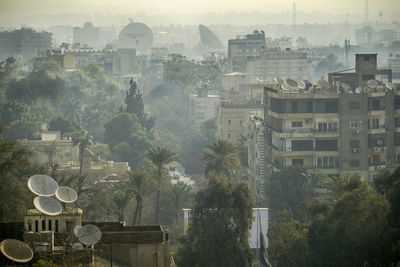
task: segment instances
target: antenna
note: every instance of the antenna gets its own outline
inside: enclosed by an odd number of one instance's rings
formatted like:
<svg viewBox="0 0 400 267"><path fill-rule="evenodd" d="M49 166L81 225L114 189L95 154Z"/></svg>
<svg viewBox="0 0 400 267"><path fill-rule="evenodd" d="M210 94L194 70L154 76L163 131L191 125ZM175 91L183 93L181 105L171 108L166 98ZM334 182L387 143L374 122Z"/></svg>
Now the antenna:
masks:
<svg viewBox="0 0 400 267"><path fill-rule="evenodd" d="M347 68L349 66L348 62L348 58L350 45L350 40L346 38L345 39L344 44L345 48L346 64Z"/></svg>
<svg viewBox="0 0 400 267"><path fill-rule="evenodd" d="M101 235L102 237L101 231L97 226L89 224L88 224L78 229L78 234L77 236L79 241L83 244L87 246L90 246L95 244L101 240Z"/></svg>
<svg viewBox="0 0 400 267"><path fill-rule="evenodd" d="M61 214L62 210L62 207L60 203L56 200L50 197L44 196L37 196L34 200L34 204L35 208L39 210L41 212L47 215L54 216Z"/></svg>
<svg viewBox="0 0 400 267"><path fill-rule="evenodd" d="M55 195L58 200L64 203L72 203L76 201L78 197L77 192L73 189L69 187L65 186L60 186L56 191Z"/></svg>
<svg viewBox="0 0 400 267"><path fill-rule="evenodd" d="M293 2L293 26L297 25L296 24L296 4L297 3Z"/></svg>
<svg viewBox="0 0 400 267"><path fill-rule="evenodd" d="M382 20L383 12L381 11L379 12L380 22L380 32L382 29Z"/></svg>
<svg viewBox="0 0 400 267"><path fill-rule="evenodd" d="M58 188L58 183L52 178L50 176L38 174L39 175L34 175L29 178L28 183L28 187L30 191L37 195L42 196L53 196Z"/></svg>
<svg viewBox="0 0 400 267"><path fill-rule="evenodd" d="M368 25L369 25L369 11L368 0L365 0L365 24Z"/></svg>
<svg viewBox="0 0 400 267"><path fill-rule="evenodd" d="M0 244L0 252L6 257L10 260L19 263L26 263L32 260L33 256L33 252L32 250L28 245L21 241L13 239L5 239L7 240L3 240Z"/></svg>

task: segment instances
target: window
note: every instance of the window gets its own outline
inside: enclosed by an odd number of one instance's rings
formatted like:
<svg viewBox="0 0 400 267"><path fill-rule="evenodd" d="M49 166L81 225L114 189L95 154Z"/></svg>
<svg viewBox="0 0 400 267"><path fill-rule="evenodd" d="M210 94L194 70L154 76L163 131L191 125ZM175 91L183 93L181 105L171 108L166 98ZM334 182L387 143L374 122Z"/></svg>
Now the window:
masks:
<svg viewBox="0 0 400 267"><path fill-rule="evenodd" d="M307 101L306 108L308 113L312 113L313 111L313 102L311 101Z"/></svg>
<svg viewBox="0 0 400 267"><path fill-rule="evenodd" d="M55 232L59 232L59 222L56 218L55 223Z"/></svg>
<svg viewBox="0 0 400 267"><path fill-rule="evenodd" d="M359 140L351 140L350 143L350 147L353 148L359 148L360 147L360 143Z"/></svg>
<svg viewBox="0 0 400 267"><path fill-rule="evenodd" d="M337 101L326 101L325 104L325 113L336 113L338 110Z"/></svg>
<svg viewBox="0 0 400 267"><path fill-rule="evenodd" d="M370 58L367 56L365 56L364 59L364 61L369 61Z"/></svg>
<svg viewBox="0 0 400 267"><path fill-rule="evenodd" d="M394 100L394 108L396 109L400 109L400 97L396 97Z"/></svg>
<svg viewBox="0 0 400 267"><path fill-rule="evenodd" d="M379 129L379 119L377 118L373 118L375 119L369 119L368 122L368 128L373 129Z"/></svg>
<svg viewBox="0 0 400 267"><path fill-rule="evenodd" d="M293 102L291 103L292 113L297 113L298 111L298 103L297 102Z"/></svg>
<svg viewBox="0 0 400 267"><path fill-rule="evenodd" d="M351 167L359 167L360 163L358 159L353 159L349 161L350 168Z"/></svg>
<svg viewBox="0 0 400 267"><path fill-rule="evenodd" d="M239 122L239 126L243 126L243 120L240 120Z"/></svg>
<svg viewBox="0 0 400 267"><path fill-rule="evenodd" d="M45 231L46 227L45 228L46 221L43 219L41 222L41 231Z"/></svg>
<svg viewBox="0 0 400 267"><path fill-rule="evenodd" d="M30 222L28 225L28 231L31 232L32 230L32 225Z"/></svg>
<svg viewBox="0 0 400 267"><path fill-rule="evenodd" d="M301 121L292 121L291 125L292 125L293 128L298 127L302 127L303 126L303 122Z"/></svg>
<svg viewBox="0 0 400 267"><path fill-rule="evenodd" d="M360 127L360 121L350 121L350 128L353 129L359 129Z"/></svg>
<svg viewBox="0 0 400 267"><path fill-rule="evenodd" d="M400 160L400 151L396 151L396 162L399 162Z"/></svg>
<svg viewBox="0 0 400 267"><path fill-rule="evenodd" d="M302 159L292 159L292 166L298 166L296 167L303 166L304 166L304 160Z"/></svg>
<svg viewBox="0 0 400 267"><path fill-rule="evenodd" d="M395 127L400 127L400 117L396 117L395 120Z"/></svg>
<svg viewBox="0 0 400 267"><path fill-rule="evenodd" d="M373 99L372 102L372 110L379 110L380 108L380 103L379 99Z"/></svg>
<svg viewBox="0 0 400 267"><path fill-rule="evenodd" d="M52 220L48 220L48 230L51 231L52 231Z"/></svg>
<svg viewBox="0 0 400 267"><path fill-rule="evenodd" d="M39 232L39 224L38 220L35 220L35 232Z"/></svg>
<svg viewBox="0 0 400 267"><path fill-rule="evenodd" d="M313 151L313 140L292 140L291 143L291 150L294 151Z"/></svg>
<svg viewBox="0 0 400 267"><path fill-rule="evenodd" d="M231 139L231 134L226 135L228 136L228 139Z"/></svg>
<svg viewBox="0 0 400 267"><path fill-rule="evenodd" d="M228 125L231 125L231 120L228 120Z"/></svg>
<svg viewBox="0 0 400 267"><path fill-rule="evenodd" d="M338 157L330 156L331 157L325 156L321 157L317 157L316 160L317 164L317 168L328 169L339 168L339 161Z"/></svg>
<svg viewBox="0 0 400 267"><path fill-rule="evenodd" d="M328 124L326 123L318 123L317 126L318 131L321 132L327 132L328 128Z"/></svg>
<svg viewBox="0 0 400 267"><path fill-rule="evenodd" d="M358 101L353 101L349 103L349 109L352 110L356 110L360 109L360 102Z"/></svg>
<svg viewBox="0 0 400 267"><path fill-rule="evenodd" d="M331 140L327 140L323 139L325 140L316 140L316 151L337 151L338 149L338 143L336 139Z"/></svg>

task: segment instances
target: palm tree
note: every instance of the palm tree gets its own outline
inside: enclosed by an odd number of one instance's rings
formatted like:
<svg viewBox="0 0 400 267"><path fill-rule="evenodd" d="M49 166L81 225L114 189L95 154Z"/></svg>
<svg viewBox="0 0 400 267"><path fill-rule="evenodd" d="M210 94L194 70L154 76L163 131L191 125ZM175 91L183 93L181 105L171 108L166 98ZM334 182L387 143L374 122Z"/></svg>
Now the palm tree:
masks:
<svg viewBox="0 0 400 267"><path fill-rule="evenodd" d="M170 189L167 193L167 198L169 201L174 212L174 221L173 225L177 225L179 215L179 211L185 206L192 195L192 191L191 187L182 182L179 182L171 186Z"/></svg>
<svg viewBox="0 0 400 267"><path fill-rule="evenodd" d="M119 182L121 183L117 183L114 187L111 195L111 199L117 207L118 221L121 221L120 222L124 220L124 210L133 196L133 192L129 186L126 182Z"/></svg>
<svg viewBox="0 0 400 267"><path fill-rule="evenodd" d="M146 155L149 160L155 165L156 169L156 173L157 177L156 176L158 186L156 198L156 208L155 212L156 220L155 220L157 225L159 222L160 200L161 187L162 177L162 172L165 166L175 160L176 160L176 156L175 152L173 152L166 147L162 147L158 146L159 147L154 147L147 151Z"/></svg>
<svg viewBox="0 0 400 267"><path fill-rule="evenodd" d="M74 138L75 142L79 143L79 153L80 165L79 174L82 174L83 166L83 155L86 148L93 143L93 138L88 132L86 129L81 128L75 132L75 136Z"/></svg>
<svg viewBox="0 0 400 267"><path fill-rule="evenodd" d="M136 207L134 213L132 225L139 225L141 224L143 205L143 194L144 186L146 182L147 178L147 174L143 171L139 171L132 174L131 178L131 182L134 188L136 194L135 199L136 197Z"/></svg>
<svg viewBox="0 0 400 267"><path fill-rule="evenodd" d="M211 145L207 146L207 148L203 155L203 159L205 162L205 176L207 177L212 172L220 176L225 175L223 176L229 177L232 172L240 169L240 162L238 152L236 146L232 143L225 140L220 139Z"/></svg>

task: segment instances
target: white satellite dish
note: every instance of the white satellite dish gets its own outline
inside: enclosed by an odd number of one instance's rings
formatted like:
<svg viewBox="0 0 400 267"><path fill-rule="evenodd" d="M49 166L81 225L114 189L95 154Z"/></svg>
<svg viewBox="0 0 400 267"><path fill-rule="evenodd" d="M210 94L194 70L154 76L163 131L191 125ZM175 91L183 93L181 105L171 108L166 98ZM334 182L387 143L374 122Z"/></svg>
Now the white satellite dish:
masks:
<svg viewBox="0 0 400 267"><path fill-rule="evenodd" d="M347 92L352 90L351 86L349 84L342 82L341 84L340 82L340 86Z"/></svg>
<svg viewBox="0 0 400 267"><path fill-rule="evenodd" d="M289 89L291 88L287 86L286 83L282 83L281 86L282 90L287 91L291 90Z"/></svg>
<svg viewBox="0 0 400 267"><path fill-rule="evenodd" d="M78 233L80 228L82 228L82 226L80 225L76 225L73 230L74 235L77 237L78 237Z"/></svg>
<svg viewBox="0 0 400 267"><path fill-rule="evenodd" d="M276 78L275 76L274 81L280 85L281 85L285 82L283 80L277 77Z"/></svg>
<svg viewBox="0 0 400 267"><path fill-rule="evenodd" d="M53 196L58 188L58 183L52 178L50 176L38 174L39 175L34 175L29 178L28 183L28 187L30 191L37 195L42 196Z"/></svg>
<svg viewBox="0 0 400 267"><path fill-rule="evenodd" d="M304 81L299 81L298 86L298 88L304 90L306 87L306 85Z"/></svg>
<svg viewBox="0 0 400 267"><path fill-rule="evenodd" d="M379 84L380 83L376 80L368 80L367 82L367 86L370 88L376 88Z"/></svg>
<svg viewBox="0 0 400 267"><path fill-rule="evenodd" d="M292 79L286 79L285 82L285 84L289 87L293 88L298 86L298 85L297 81L296 81Z"/></svg>
<svg viewBox="0 0 400 267"><path fill-rule="evenodd" d="M101 233L100 229L96 226L94 225L88 224L78 229L78 241L87 246L90 246L95 244L101 240Z"/></svg>
<svg viewBox="0 0 400 267"><path fill-rule="evenodd" d="M394 89L394 85L391 83L386 83L386 88L390 90L393 90Z"/></svg>
<svg viewBox="0 0 400 267"><path fill-rule="evenodd" d="M362 88L361 87L357 87L355 90L356 95L357 94L360 94L362 92Z"/></svg>
<svg viewBox="0 0 400 267"><path fill-rule="evenodd" d="M78 197L77 193L73 188L65 186L60 186L57 190L55 194L56 198L62 202L67 203L72 203L76 201Z"/></svg>
<svg viewBox="0 0 400 267"><path fill-rule="evenodd" d="M72 245L72 249L75 250L83 250L84 248L82 244L80 243L75 243Z"/></svg>
<svg viewBox="0 0 400 267"><path fill-rule="evenodd" d="M61 214L62 210L62 208L61 204L57 200L50 197L44 196L39 196L35 197L34 202L33 202L36 209L37 209L41 212L47 215L55 216Z"/></svg>
<svg viewBox="0 0 400 267"><path fill-rule="evenodd" d="M21 241L13 239L5 239L7 240L3 240L0 244L0 250L3 255L10 260L19 263L27 263L32 260L33 256L33 252L31 248L25 243Z"/></svg>
<svg viewBox="0 0 400 267"><path fill-rule="evenodd" d="M316 86L322 89L328 89L330 86L329 82L325 80L319 80L315 83L316 85Z"/></svg>

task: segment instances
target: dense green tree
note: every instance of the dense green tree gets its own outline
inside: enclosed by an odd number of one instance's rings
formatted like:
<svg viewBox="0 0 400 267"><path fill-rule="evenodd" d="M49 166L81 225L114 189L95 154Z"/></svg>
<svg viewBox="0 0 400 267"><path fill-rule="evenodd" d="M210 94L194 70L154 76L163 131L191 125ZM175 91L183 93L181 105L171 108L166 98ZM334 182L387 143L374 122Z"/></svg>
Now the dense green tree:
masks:
<svg viewBox="0 0 400 267"><path fill-rule="evenodd" d="M166 192L166 196L168 200L169 204L171 208L170 212L172 213L170 215L173 219L172 224L174 225L178 224L180 211L182 210L182 208L188 207L189 201L192 195L192 188L184 183L182 182L177 182L176 184L170 185L170 187Z"/></svg>
<svg viewBox="0 0 400 267"><path fill-rule="evenodd" d="M240 162L239 157L236 146L232 143L226 140L219 139L214 143L208 146L203 156L203 160L205 161L205 167L204 172L206 177L213 172L219 176L223 175L229 178L233 172L240 169Z"/></svg>
<svg viewBox="0 0 400 267"><path fill-rule="evenodd" d="M156 168L156 176L155 178L157 182L156 202L155 217L155 223L158 224L159 222L160 204L160 200L161 188L163 177L163 171L167 164L168 164L176 160L176 154L172 151L167 148L168 147L163 147L157 146L159 147L154 147L147 151L146 156L154 165Z"/></svg>
<svg viewBox="0 0 400 267"><path fill-rule="evenodd" d="M312 266L379 266L390 266L390 260L387 256L388 248L387 241L388 217L390 209L390 205L384 197L379 195L370 188L366 182L357 177L351 177L343 188L346 189L337 199L331 208L320 208L314 213L314 217L310 226L310 235L309 245L311 249Z"/></svg>
<svg viewBox="0 0 400 267"><path fill-rule="evenodd" d="M126 181L122 182L114 183L111 194L111 199L115 205L117 209L117 213L118 221L124 221L124 212L126 207L130 201L133 197L134 196L132 188L129 186L129 182Z"/></svg>
<svg viewBox="0 0 400 267"><path fill-rule="evenodd" d="M63 134L71 133L74 132L74 127L75 127L71 120L65 118L61 116L58 116L50 121L48 126L50 131L59 131Z"/></svg>
<svg viewBox="0 0 400 267"><path fill-rule="evenodd" d="M132 134L143 131L143 129L136 115L129 113L120 113L115 117L111 120L105 124L105 141L112 146L124 141L126 142Z"/></svg>
<svg viewBox="0 0 400 267"><path fill-rule="evenodd" d="M297 221L293 217L290 211L286 210L283 210L276 213L268 229L268 237L270 242L268 251L273 265L281 266L283 267L290 266L305 267L310 266L308 242L308 226Z"/></svg>
<svg viewBox="0 0 400 267"><path fill-rule="evenodd" d="M304 219L305 213L306 213L305 206L306 202L311 200L315 196L315 189L318 185L314 182L310 182L310 179L318 179L319 175L307 175L302 168L287 168L279 172L271 174L271 177L266 182L266 196L268 200L268 206L273 211L283 210L285 209L293 213L296 219Z"/></svg>
<svg viewBox="0 0 400 267"><path fill-rule="evenodd" d="M194 202L193 216L186 235L183 240L182 245L177 255L178 265L184 267L189 266L194 267L198 266L241 267L247 267L251 266L251 254L248 241L249 235L249 230L252 218L252 199L250 191L246 183L234 184L230 182L224 177L210 177L208 188L196 194Z"/></svg>
<svg viewBox="0 0 400 267"><path fill-rule="evenodd" d="M149 174L148 174L147 170L142 169L132 173L130 177L130 183L132 186L135 194L136 204L135 211L134 209L132 224L135 225L141 225L142 223L143 205L145 195L150 191L153 187L149 178Z"/></svg>

